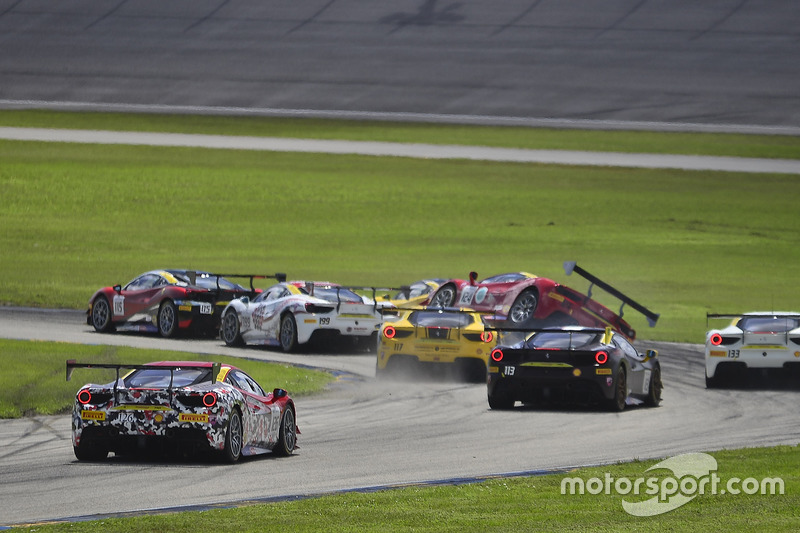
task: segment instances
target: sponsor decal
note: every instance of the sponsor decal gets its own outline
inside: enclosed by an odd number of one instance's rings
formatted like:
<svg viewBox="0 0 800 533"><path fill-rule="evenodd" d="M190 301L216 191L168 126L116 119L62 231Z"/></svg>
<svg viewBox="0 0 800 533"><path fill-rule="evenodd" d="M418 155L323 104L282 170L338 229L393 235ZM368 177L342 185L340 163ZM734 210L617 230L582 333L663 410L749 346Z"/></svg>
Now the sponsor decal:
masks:
<svg viewBox="0 0 800 533"><path fill-rule="evenodd" d="M551 367L568 368L572 368L571 364L560 362L528 362L520 365L526 367Z"/></svg>
<svg viewBox="0 0 800 533"><path fill-rule="evenodd" d="M612 373L612 369L608 368L597 368L596 371L596 375L611 375Z"/></svg>
<svg viewBox="0 0 800 533"><path fill-rule="evenodd" d="M178 309L180 310L180 311L191 312L192 308L192 306L187 304L182 304L184 305L180 305Z"/></svg>
<svg viewBox="0 0 800 533"><path fill-rule="evenodd" d="M728 356L726 351L712 350L708 353L710 357L724 357Z"/></svg>
<svg viewBox="0 0 800 533"><path fill-rule="evenodd" d="M102 411L98 411L82 410L81 413L81 419L86 420L95 420L102 421L106 419L106 413Z"/></svg>
<svg viewBox="0 0 800 533"><path fill-rule="evenodd" d="M200 423L209 423L209 416L206 414L181 413L180 413L179 416L179 422Z"/></svg>

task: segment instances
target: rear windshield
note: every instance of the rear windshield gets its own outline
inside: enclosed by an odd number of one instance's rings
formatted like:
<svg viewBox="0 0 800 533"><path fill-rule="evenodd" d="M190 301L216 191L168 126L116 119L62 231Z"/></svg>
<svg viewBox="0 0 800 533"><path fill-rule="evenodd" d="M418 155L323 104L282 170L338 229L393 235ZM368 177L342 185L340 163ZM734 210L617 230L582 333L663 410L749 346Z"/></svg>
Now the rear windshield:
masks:
<svg viewBox="0 0 800 533"><path fill-rule="evenodd" d="M800 319L792 317L745 317L740 320L738 324L739 328L746 332L776 332L783 333L798 328Z"/></svg>
<svg viewBox="0 0 800 533"><path fill-rule="evenodd" d="M560 332L541 332L534 335L527 341L527 347L532 348L548 348L569 350L570 349L580 349L598 343L601 339L602 334L591 332Z"/></svg>
<svg viewBox="0 0 800 533"><path fill-rule="evenodd" d="M472 323L473 319L471 315L463 313L418 311L410 314L409 321L412 325L423 327L464 327Z"/></svg>
<svg viewBox="0 0 800 533"><path fill-rule="evenodd" d="M171 373L170 369L160 368L142 369L136 370L124 379L125 387L134 388L166 388L170 386L170 379ZM172 387L184 387L210 380L211 376L211 370L206 368L193 368L189 369L178 369L173 371Z"/></svg>

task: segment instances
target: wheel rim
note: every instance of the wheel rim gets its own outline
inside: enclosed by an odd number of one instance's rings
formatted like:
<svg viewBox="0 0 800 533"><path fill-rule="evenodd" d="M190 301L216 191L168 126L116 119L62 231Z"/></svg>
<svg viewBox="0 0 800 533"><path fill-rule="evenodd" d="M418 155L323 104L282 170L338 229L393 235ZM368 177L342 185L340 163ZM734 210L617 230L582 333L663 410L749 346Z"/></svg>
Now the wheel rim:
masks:
<svg viewBox="0 0 800 533"><path fill-rule="evenodd" d="M175 320L175 313L173 308L171 304L166 304L162 306L159 317L159 328L162 334L168 334L172 332L174 328Z"/></svg>
<svg viewBox="0 0 800 533"><path fill-rule="evenodd" d="M282 321L281 328L280 339L281 345L284 349L288 349L292 346L294 338L294 325L293 321L291 317L287 317Z"/></svg>
<svg viewBox="0 0 800 533"><path fill-rule="evenodd" d="M519 298L513 305L509 313L511 320L515 323L523 323L532 317L537 305L537 299L535 295L531 293L526 293Z"/></svg>
<svg viewBox="0 0 800 533"><path fill-rule="evenodd" d="M242 450L242 428L241 419L238 412L234 411L229 426L229 448L230 453L233 458L238 458Z"/></svg>
<svg viewBox="0 0 800 533"><path fill-rule="evenodd" d="M225 317L223 325L223 340L227 343L232 343L236 338L239 332L238 319L235 312L229 312Z"/></svg>
<svg viewBox="0 0 800 533"><path fill-rule="evenodd" d="M291 408L287 408L284 417L284 426L285 444L287 452L290 452L294 450L296 442L296 434L294 420L294 416Z"/></svg>
<svg viewBox="0 0 800 533"><path fill-rule="evenodd" d="M93 324L96 329L101 329L105 327L109 319L109 307L107 301L101 298L95 302L92 312L92 318Z"/></svg>
<svg viewBox="0 0 800 533"><path fill-rule="evenodd" d="M455 291L450 287L445 287L438 292L431 303L431 307L447 307L451 306L455 298Z"/></svg>

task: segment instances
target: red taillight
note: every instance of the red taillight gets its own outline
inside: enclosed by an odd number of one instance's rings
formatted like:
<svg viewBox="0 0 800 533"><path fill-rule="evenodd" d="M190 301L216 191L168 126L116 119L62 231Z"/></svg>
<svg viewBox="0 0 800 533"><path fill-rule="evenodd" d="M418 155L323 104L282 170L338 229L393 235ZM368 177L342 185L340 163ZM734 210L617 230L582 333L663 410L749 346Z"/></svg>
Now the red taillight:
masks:
<svg viewBox="0 0 800 533"><path fill-rule="evenodd" d="M491 357L493 361L499 362L503 359L504 355L501 349L496 349L491 352Z"/></svg>
<svg viewBox="0 0 800 533"><path fill-rule="evenodd" d="M715 346L719 346L722 342L722 337L720 334L716 333L710 336L710 343Z"/></svg>
<svg viewBox="0 0 800 533"><path fill-rule="evenodd" d="M608 354L604 351L600 351L596 353L595 358L597 363L603 365L601 364L605 364L608 360Z"/></svg>
<svg viewBox="0 0 800 533"><path fill-rule="evenodd" d="M217 400L217 396L216 394L212 392L207 392L203 397L203 404L207 407L212 407L216 404Z"/></svg>
<svg viewBox="0 0 800 533"><path fill-rule="evenodd" d="M394 327L390 326L386 326L383 332L384 336L389 339L391 339L395 337L396 333L396 331Z"/></svg>
<svg viewBox="0 0 800 533"><path fill-rule="evenodd" d="M88 390L84 389L79 392L77 396L78 401L82 404L87 404L91 402L92 395L91 394Z"/></svg>
<svg viewBox="0 0 800 533"><path fill-rule="evenodd" d="M482 332L480 337L482 341L487 343L492 341L494 336L492 332Z"/></svg>

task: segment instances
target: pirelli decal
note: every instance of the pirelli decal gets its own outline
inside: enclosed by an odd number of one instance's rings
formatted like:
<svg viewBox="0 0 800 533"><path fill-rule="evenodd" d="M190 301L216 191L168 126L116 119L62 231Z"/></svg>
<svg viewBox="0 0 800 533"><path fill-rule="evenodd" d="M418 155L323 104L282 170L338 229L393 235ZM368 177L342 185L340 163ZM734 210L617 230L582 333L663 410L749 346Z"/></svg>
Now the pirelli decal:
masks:
<svg viewBox="0 0 800 533"><path fill-rule="evenodd" d="M200 423L209 423L209 418L208 414L179 413L179 422Z"/></svg>
<svg viewBox="0 0 800 533"><path fill-rule="evenodd" d="M713 350L709 351L709 356L712 357L727 357L727 351L726 351Z"/></svg>
<svg viewBox="0 0 800 533"><path fill-rule="evenodd" d="M91 420L104 421L106 418L106 414L104 411L100 411L82 410L81 413L81 419L86 420Z"/></svg>
<svg viewBox="0 0 800 533"><path fill-rule="evenodd" d="M611 375L612 373L612 369L610 368L597 368L596 371L596 375Z"/></svg>

